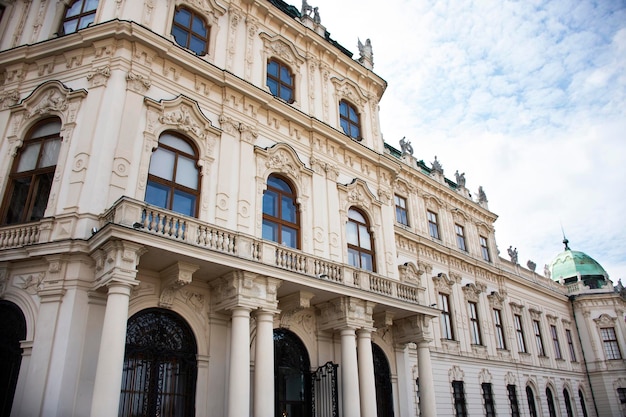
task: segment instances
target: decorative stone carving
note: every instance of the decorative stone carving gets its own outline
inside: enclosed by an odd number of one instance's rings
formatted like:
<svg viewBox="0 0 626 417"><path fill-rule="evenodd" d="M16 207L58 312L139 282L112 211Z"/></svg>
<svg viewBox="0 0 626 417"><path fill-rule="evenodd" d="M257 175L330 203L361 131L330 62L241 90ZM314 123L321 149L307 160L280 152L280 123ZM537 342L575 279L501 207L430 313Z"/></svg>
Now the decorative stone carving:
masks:
<svg viewBox="0 0 626 417"><path fill-rule="evenodd" d="M381 203L376 198L364 181L360 179L355 179L352 183L345 185L338 185L339 189L344 192L341 196L342 200L342 205L346 214L350 206L357 206L369 211L374 205L380 207Z"/></svg>
<svg viewBox="0 0 626 417"><path fill-rule="evenodd" d="M363 113L367 99L367 95L364 93L362 91L358 85L352 81L347 79L340 80L339 78L334 77L330 79L334 85L338 100L339 102L343 99L349 101L358 107L360 112Z"/></svg>
<svg viewBox="0 0 626 417"><path fill-rule="evenodd" d="M277 297L277 291L281 281L277 279L264 276L247 271L238 270L225 275L219 279L212 282L211 286L213 290L214 304L216 311L223 311L232 309L238 307L247 307L251 309L262 308L273 311L277 309L278 302Z"/></svg>
<svg viewBox="0 0 626 417"><path fill-rule="evenodd" d="M276 57L290 65L292 71L299 73L300 71L300 66L305 63L305 55L300 53L298 49L288 40L280 35L271 36L263 32L259 34L263 42L266 58Z"/></svg>
<svg viewBox="0 0 626 417"><path fill-rule="evenodd" d="M479 381L481 384L484 383L491 383L493 378L489 370L484 368L479 372L478 378L479 376Z"/></svg>
<svg viewBox="0 0 626 417"><path fill-rule="evenodd" d="M95 262L95 284L96 288L106 285L109 281L120 281L135 285L139 282L135 280L140 256L145 253L146 249L141 245L125 241L108 241L91 255Z"/></svg>
<svg viewBox="0 0 626 417"><path fill-rule="evenodd" d="M400 344L412 343L431 342L432 340L432 336L430 324L432 318L422 314L416 315L394 321L394 339L395 343Z"/></svg>
<svg viewBox="0 0 626 417"><path fill-rule="evenodd" d="M300 189L303 186L302 181L302 174L312 175L312 172L307 169L295 151L291 146L282 143L275 145L268 149L255 149L256 154L264 158L264 166L259 166L258 176L265 178L272 172L280 172L295 180Z"/></svg>
<svg viewBox="0 0 626 417"><path fill-rule="evenodd" d="M98 67L89 72L86 77L89 83L90 88L93 88L101 86L106 86L107 82L111 75L111 70L109 66Z"/></svg>
<svg viewBox="0 0 626 417"><path fill-rule="evenodd" d="M45 288L44 282L45 276L45 272L36 273L16 276L14 280L14 285L17 287L22 289L31 295L34 295Z"/></svg>
<svg viewBox="0 0 626 417"><path fill-rule="evenodd" d="M188 263L179 261L160 272L162 282L161 287L161 293L159 303L160 306L166 308L171 308L175 298L180 289L192 282L192 274L199 269L198 265Z"/></svg>
<svg viewBox="0 0 626 417"><path fill-rule="evenodd" d="M463 381L464 377L464 373L459 366L455 365L449 370L448 374L450 382L455 381Z"/></svg>
<svg viewBox="0 0 626 417"><path fill-rule="evenodd" d="M453 279L448 278L447 274L443 273L440 273L432 277L435 287L437 291L446 293L450 293L452 289L452 286L457 282Z"/></svg>
<svg viewBox="0 0 626 417"><path fill-rule="evenodd" d="M0 93L0 109L5 109L9 107L18 103L19 101L19 94L17 90L10 90L12 91L7 91Z"/></svg>
<svg viewBox="0 0 626 417"><path fill-rule="evenodd" d="M425 271L417 268L414 263L409 262L403 265L399 265L398 268L401 282L414 284L422 287L421 278Z"/></svg>
<svg viewBox="0 0 626 417"><path fill-rule="evenodd" d="M317 305L320 312L320 329L325 330L338 330L344 328L364 328L373 330L373 319L372 314L375 303L351 297L339 297L327 302Z"/></svg>
<svg viewBox="0 0 626 417"><path fill-rule="evenodd" d="M607 314L601 314L598 318L594 319L593 320L598 328L607 327L611 327L615 326L616 319L618 319L616 317L612 317Z"/></svg>
<svg viewBox="0 0 626 417"><path fill-rule="evenodd" d="M502 291L500 292L496 291L492 291L491 294L487 295L488 300L491 307L492 308L502 308L504 304L504 301L506 297L506 291Z"/></svg>
<svg viewBox="0 0 626 417"><path fill-rule="evenodd" d="M485 284L481 284L467 283L462 289L464 293L465 298L467 301L478 302L479 297L481 292L483 292L486 288Z"/></svg>
<svg viewBox="0 0 626 417"><path fill-rule="evenodd" d="M145 94L151 85L151 81L149 77L130 71L126 75L127 84L127 88L140 94Z"/></svg>

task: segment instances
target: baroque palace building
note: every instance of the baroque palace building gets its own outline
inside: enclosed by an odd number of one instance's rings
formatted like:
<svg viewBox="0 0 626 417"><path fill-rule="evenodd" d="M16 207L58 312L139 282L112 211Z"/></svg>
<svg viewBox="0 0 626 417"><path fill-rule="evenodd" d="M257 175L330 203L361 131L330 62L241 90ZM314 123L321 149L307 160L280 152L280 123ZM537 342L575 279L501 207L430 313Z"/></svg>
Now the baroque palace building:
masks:
<svg viewBox="0 0 626 417"><path fill-rule="evenodd" d="M472 197L462 175L447 179L437 159L429 166L414 157L410 143L402 141L400 150L383 142L377 110L387 82L374 73L370 41L359 45L359 58L331 38L316 9L304 1L301 9L278 0L0 0L0 415L17 417L120 416L230 417L587 416L626 416L626 290L610 281L602 266L585 254L566 247L541 274L518 264L515 249L507 260L500 257L493 228L496 218L482 189Z"/></svg>

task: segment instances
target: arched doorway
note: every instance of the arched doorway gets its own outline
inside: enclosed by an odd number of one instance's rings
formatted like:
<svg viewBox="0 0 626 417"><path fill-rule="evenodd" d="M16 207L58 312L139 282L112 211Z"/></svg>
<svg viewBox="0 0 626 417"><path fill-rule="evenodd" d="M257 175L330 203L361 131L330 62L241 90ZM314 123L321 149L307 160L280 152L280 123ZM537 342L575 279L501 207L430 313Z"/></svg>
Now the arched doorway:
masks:
<svg viewBox="0 0 626 417"><path fill-rule="evenodd" d="M311 381L310 362L307 350L302 341L292 332L286 329L274 329L274 364L275 386L275 417L285 416L292 417L311 417Z"/></svg>
<svg viewBox="0 0 626 417"><path fill-rule="evenodd" d="M386 356L382 349L376 344L372 342L372 350L374 366L374 371L376 392L377 414L378 417L394 417L393 400L390 366Z"/></svg>
<svg viewBox="0 0 626 417"><path fill-rule="evenodd" d="M20 369L22 354L22 350L19 343L26 338L26 322L23 314L18 306L13 303L8 301L0 300L0 417L9 417L11 410Z"/></svg>
<svg viewBox="0 0 626 417"><path fill-rule="evenodd" d="M120 417L147 417L156 416L187 417L195 416L195 391L197 375L197 347L195 338L191 329L184 319L172 311L155 308L151 308L139 312L131 317L128 322L119 414Z"/></svg>

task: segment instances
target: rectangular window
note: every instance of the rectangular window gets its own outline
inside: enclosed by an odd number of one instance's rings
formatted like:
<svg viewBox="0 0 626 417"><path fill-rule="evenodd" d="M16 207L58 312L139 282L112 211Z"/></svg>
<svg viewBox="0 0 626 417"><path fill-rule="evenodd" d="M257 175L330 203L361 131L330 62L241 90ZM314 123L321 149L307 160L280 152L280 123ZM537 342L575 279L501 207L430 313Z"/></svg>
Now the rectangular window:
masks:
<svg viewBox="0 0 626 417"><path fill-rule="evenodd" d="M481 253L484 260L488 262L490 262L491 261L490 256L488 245L488 241L486 237L480 236L479 239L481 249Z"/></svg>
<svg viewBox="0 0 626 417"><path fill-rule="evenodd" d="M552 337L555 354L555 358L558 359L562 359L562 355L560 347L560 345L558 337L557 329L555 325L551 325L550 327L551 337Z"/></svg>
<svg viewBox="0 0 626 417"><path fill-rule="evenodd" d="M620 404L621 410L623 415L626 415L626 388L617 388L618 399Z"/></svg>
<svg viewBox="0 0 626 417"><path fill-rule="evenodd" d="M439 306L441 310L441 315L440 319L441 323L442 338L454 340L454 335L452 326L451 321L451 313L449 301L449 297L447 294L439 293Z"/></svg>
<svg viewBox="0 0 626 417"><path fill-rule="evenodd" d="M396 220L397 222L406 226L409 226L408 220L406 199L395 194L394 198L395 202Z"/></svg>
<svg viewBox="0 0 626 417"><path fill-rule="evenodd" d="M522 320L520 315L514 315L514 321L516 332L518 347L519 352L523 353L527 352L524 335L522 324Z"/></svg>
<svg viewBox="0 0 626 417"><path fill-rule="evenodd" d="M481 383L483 397L485 413L485 417L495 417L496 415L495 407L492 389L492 383Z"/></svg>
<svg viewBox="0 0 626 417"><path fill-rule="evenodd" d="M465 417L469 414L467 414L466 402L465 398L463 381L453 381L452 383L455 414L456 417Z"/></svg>
<svg viewBox="0 0 626 417"><path fill-rule="evenodd" d="M540 322L537 320L533 320L533 328L535 335L536 344L539 356L546 356L540 327Z"/></svg>
<svg viewBox="0 0 626 417"><path fill-rule="evenodd" d="M604 345L605 354L607 360L621 359L622 358L618 343L616 336L615 329L612 327L608 328L600 328L602 338Z"/></svg>
<svg viewBox="0 0 626 417"><path fill-rule="evenodd" d="M506 349L506 342L504 332L504 328L502 324L502 319L501 312L498 308L493 310L494 314L495 331L496 341L496 345L497 349Z"/></svg>
<svg viewBox="0 0 626 417"><path fill-rule="evenodd" d="M456 224L455 223L455 228L457 243L458 248L463 251L467 251L464 233L464 227L460 225Z"/></svg>
<svg viewBox="0 0 626 417"><path fill-rule="evenodd" d="M477 311L477 303L473 302L468 302L470 323L470 328L471 338L472 344L480 345L482 344L480 330L480 326L479 319Z"/></svg>
<svg viewBox="0 0 626 417"><path fill-rule="evenodd" d="M575 349L573 342L571 331L569 329L565 329L568 346L569 346L570 358L572 362L576 362L576 358Z"/></svg>
<svg viewBox="0 0 626 417"><path fill-rule="evenodd" d="M516 386L512 384L508 384L507 387L508 398L509 400L511 411L511 417L520 417L520 412L519 407L516 390Z"/></svg>
<svg viewBox="0 0 626 417"><path fill-rule="evenodd" d="M440 239L439 231L438 229L438 225L437 214L433 212L429 211L427 212L429 233L431 237L436 239Z"/></svg>

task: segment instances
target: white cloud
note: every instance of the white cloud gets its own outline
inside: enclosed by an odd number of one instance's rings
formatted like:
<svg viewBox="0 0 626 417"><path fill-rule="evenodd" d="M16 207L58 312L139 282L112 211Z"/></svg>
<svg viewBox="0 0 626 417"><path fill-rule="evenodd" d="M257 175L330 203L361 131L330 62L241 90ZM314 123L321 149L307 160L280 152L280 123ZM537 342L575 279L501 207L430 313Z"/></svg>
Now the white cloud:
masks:
<svg viewBox="0 0 626 417"><path fill-rule="evenodd" d="M503 255L509 245L518 246L522 265L530 258L537 263L539 272L562 248L561 223L573 249L586 252L605 267L614 281L626 277L626 201L624 197L626 156L626 6L625 2L561 1L527 0L523 1L389 0L381 4L372 0L311 0L311 4L319 7L323 23L333 38L358 56L357 39L372 39L375 72L390 83L381 102L381 127L386 141L395 147L403 136L412 141L416 157L430 164L436 154L450 178L456 169L466 173L468 187L475 192L481 184L487 193L491 210L500 216L496 223L496 238Z"/></svg>

